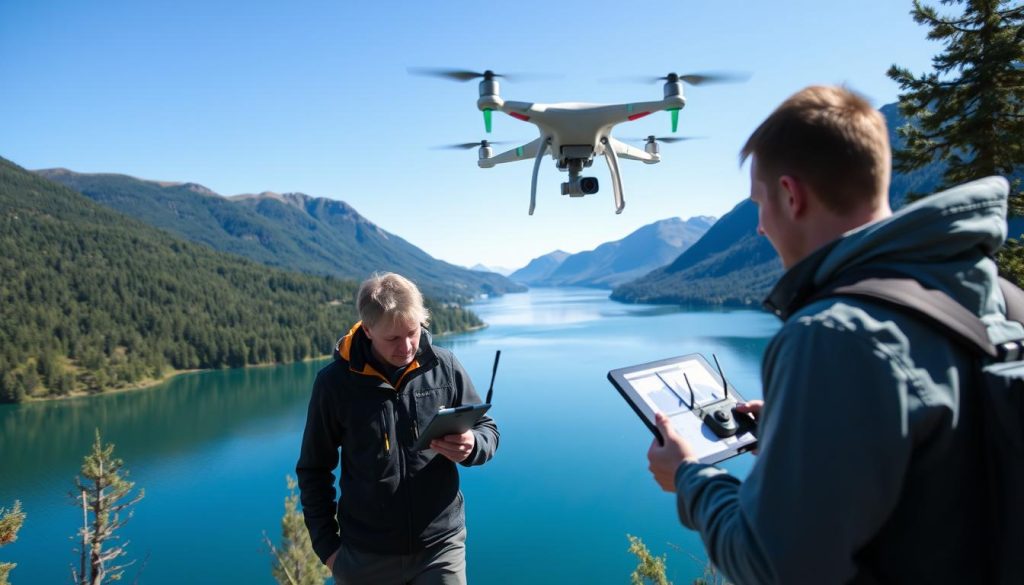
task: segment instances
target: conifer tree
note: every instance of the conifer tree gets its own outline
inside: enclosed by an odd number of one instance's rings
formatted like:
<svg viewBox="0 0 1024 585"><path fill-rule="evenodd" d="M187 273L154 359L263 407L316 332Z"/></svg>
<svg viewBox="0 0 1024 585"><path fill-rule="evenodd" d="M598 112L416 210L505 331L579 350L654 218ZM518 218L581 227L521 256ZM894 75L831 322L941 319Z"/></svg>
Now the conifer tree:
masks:
<svg viewBox="0 0 1024 585"><path fill-rule="evenodd" d="M9 510L0 506L0 547L4 546L13 542L17 539L17 534L23 523L26 515L21 509L20 501L15 500L13 507ZM0 585L9 585L9 573L16 567L16 563L0 562Z"/></svg>
<svg viewBox="0 0 1024 585"><path fill-rule="evenodd" d="M1021 176L1024 171L1024 4L1010 0L942 0L942 4L964 6L961 15L940 15L935 8L914 0L912 14L915 21L930 28L927 38L943 42L945 49L933 58L933 70L916 78L908 69L893 65L887 73L904 91L899 100L900 111L910 122L897 131L906 144L894 153L895 170L909 172L937 160L945 162L946 168L940 189L990 175L1002 175L1011 180L1010 214L1015 216L1024 214L1024 199ZM1024 284L1024 246L1012 245L1001 250L997 259L1002 274L1019 285Z"/></svg>
<svg viewBox="0 0 1024 585"><path fill-rule="evenodd" d="M74 479L78 494L71 494L82 510L82 527L76 535L79 542L79 566L71 568L73 582L77 585L101 585L105 580L114 581L121 579L124 569L134 563L113 564L124 555L129 541L119 544L118 532L134 514L128 509L144 498L144 490L140 490L136 496L130 497L135 484L127 480L128 471L123 468L123 461L113 456L114 444L104 445L97 428L91 452L85 456L81 470L81 476ZM127 510L127 517L122 519L121 514Z"/></svg>
<svg viewBox="0 0 1024 585"><path fill-rule="evenodd" d="M299 509L299 496L297 492L297 481L288 475L285 480L290 493L285 499L285 512L282 518L282 539L280 549L264 534L264 540L273 555L272 574L279 585L322 585L331 574L329 569L323 565L314 551L308 531L304 523L303 515Z"/></svg>
<svg viewBox="0 0 1024 585"><path fill-rule="evenodd" d="M905 91L899 98L900 111L910 122L898 130L906 145L895 153L895 168L900 171L912 171L938 159L946 163L942 188L996 174L1011 177L1024 166L1024 4L1009 0L941 0L944 5L963 5L962 15L940 15L935 8L914 0L912 14L915 21L930 28L927 38L944 43L944 50L933 58L933 71L916 77L907 69L893 64L887 74ZM1021 211L1021 184L1017 179L1013 195L1016 210Z"/></svg>

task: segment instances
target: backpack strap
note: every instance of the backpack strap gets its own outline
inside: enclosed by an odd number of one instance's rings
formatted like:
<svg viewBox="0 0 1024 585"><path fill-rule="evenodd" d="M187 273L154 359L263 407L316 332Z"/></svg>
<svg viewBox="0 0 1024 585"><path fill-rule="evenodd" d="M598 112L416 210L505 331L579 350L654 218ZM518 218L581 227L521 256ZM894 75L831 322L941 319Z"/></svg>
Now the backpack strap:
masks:
<svg viewBox="0 0 1024 585"><path fill-rule="evenodd" d="M999 285L1004 297L1006 309L1006 319L1020 323L1024 323L1024 290L1023 290L1005 278L999 276Z"/></svg>
<svg viewBox="0 0 1024 585"><path fill-rule="evenodd" d="M975 315L940 290L924 288L916 279L895 277L870 277L852 283L829 288L813 297L817 299L836 296L859 297L877 301L918 314L935 323L975 349L993 358L999 357L1000 352L990 341L985 324ZM1017 290L1021 295L1021 308L1024 308L1024 291Z"/></svg>

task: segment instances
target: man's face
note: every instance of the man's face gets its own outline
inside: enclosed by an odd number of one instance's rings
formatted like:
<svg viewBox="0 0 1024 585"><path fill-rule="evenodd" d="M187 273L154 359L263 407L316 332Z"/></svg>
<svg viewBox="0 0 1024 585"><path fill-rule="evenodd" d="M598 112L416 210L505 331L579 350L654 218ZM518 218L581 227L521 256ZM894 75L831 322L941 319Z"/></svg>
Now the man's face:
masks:
<svg viewBox="0 0 1024 585"><path fill-rule="evenodd" d="M798 255L795 250L794 233L794 227L785 211L782 199L784 195L776 180L769 181L759 175L756 157L753 157L750 168L750 199L758 206L758 223L757 230L758 234L766 237L781 258L784 268L788 268L797 261Z"/></svg>
<svg viewBox="0 0 1024 585"><path fill-rule="evenodd" d="M373 352L377 358L395 367L404 367L413 361L417 352L420 339L420 327L418 323L411 323L400 321L392 321L385 319L374 327L364 326L364 330L371 343Z"/></svg>

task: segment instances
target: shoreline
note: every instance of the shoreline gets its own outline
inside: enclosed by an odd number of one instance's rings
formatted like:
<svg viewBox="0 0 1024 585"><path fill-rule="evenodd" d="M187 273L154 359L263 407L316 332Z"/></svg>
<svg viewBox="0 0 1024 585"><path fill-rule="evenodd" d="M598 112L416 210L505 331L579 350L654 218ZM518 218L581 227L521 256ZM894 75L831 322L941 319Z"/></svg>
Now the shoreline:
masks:
<svg viewBox="0 0 1024 585"><path fill-rule="evenodd" d="M76 391L60 396L31 396L20 402L13 402L9 404L27 404L53 402L83 398L91 398L151 389L171 380L179 375L201 372L210 372L220 369L228 370L235 369L258 368L284 365L322 360L331 358L333 354L333 349L331 353L325 354L288 362L272 362L252 364L247 364L238 368L205 368L181 370L172 370L158 379L149 379L122 387L105 389L99 392ZM489 326L485 323L481 325L456 332L442 332L434 337L438 339L448 336L466 334L484 329Z"/></svg>

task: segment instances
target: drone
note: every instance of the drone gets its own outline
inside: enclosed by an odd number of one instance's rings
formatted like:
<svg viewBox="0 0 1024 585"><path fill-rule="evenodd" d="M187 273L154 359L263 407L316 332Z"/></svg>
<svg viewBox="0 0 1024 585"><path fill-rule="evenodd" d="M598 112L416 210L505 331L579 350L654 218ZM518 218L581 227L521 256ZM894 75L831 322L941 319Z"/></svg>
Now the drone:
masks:
<svg viewBox="0 0 1024 585"><path fill-rule="evenodd" d="M647 164L655 164L661 161L659 143L670 143L691 139L687 137L665 137L647 136L642 150L612 137L610 132L617 124L637 120L659 111L668 111L671 115L672 132L677 132L679 112L686 104L682 84L698 85L716 82L739 81L746 79L744 75L713 73L679 75L673 72L663 77L641 78L644 82L663 81L663 100L609 105L582 103L566 103L546 104L506 100L501 97L498 78L512 78L487 70L481 73L473 71L425 68L408 68L409 73L445 78L463 82L480 78L477 108L483 112L485 132L492 132L492 112L502 112L518 120L534 124L539 129L539 138L496 155L493 146L502 143L485 140L452 145L448 148L478 148L478 167L491 168L500 164L529 160L534 161L531 187L529 215L535 211L539 169L545 155L550 154L559 170L568 173L568 180L561 184L561 194L579 198L599 191L598 178L581 176L583 169L591 167L596 156L603 155L609 167L616 215L620 214L625 207L619 161L623 159L641 161Z"/></svg>

